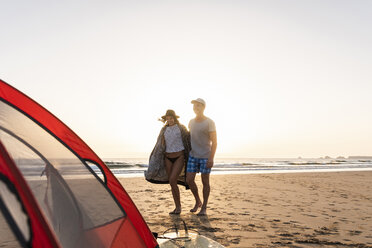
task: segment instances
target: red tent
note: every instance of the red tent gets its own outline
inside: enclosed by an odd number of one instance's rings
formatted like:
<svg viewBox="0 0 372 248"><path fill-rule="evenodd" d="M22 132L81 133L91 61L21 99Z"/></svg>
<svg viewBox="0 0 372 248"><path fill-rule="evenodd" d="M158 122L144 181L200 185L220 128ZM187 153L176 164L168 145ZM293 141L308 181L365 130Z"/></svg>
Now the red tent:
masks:
<svg viewBox="0 0 372 248"><path fill-rule="evenodd" d="M0 244L8 245L17 240L22 246L35 247L158 247L156 240L135 205L120 183L103 162L78 136L57 118L37 103L0 79L0 213Z"/></svg>

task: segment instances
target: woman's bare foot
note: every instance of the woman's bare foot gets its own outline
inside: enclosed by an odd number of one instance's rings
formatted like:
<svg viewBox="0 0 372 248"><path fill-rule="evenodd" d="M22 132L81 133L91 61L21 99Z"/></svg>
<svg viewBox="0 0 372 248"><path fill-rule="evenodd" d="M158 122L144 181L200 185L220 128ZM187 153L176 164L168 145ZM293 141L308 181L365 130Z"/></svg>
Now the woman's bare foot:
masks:
<svg viewBox="0 0 372 248"><path fill-rule="evenodd" d="M199 202L195 204L194 208L190 209L190 212L195 212L199 209L198 208L202 206L202 204L203 203Z"/></svg>
<svg viewBox="0 0 372 248"><path fill-rule="evenodd" d="M202 216L207 215L205 207L204 209L203 207L197 215L200 216Z"/></svg>
<svg viewBox="0 0 372 248"><path fill-rule="evenodd" d="M178 208L174 209L171 213L170 211L169 214L179 215L181 213L181 209L176 209Z"/></svg>

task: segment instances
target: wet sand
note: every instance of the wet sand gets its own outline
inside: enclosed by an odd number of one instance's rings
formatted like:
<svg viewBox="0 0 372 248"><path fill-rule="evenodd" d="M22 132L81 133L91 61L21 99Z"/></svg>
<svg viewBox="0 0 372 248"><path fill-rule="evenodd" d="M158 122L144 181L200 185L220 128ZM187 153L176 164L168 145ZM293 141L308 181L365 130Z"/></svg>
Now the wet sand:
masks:
<svg viewBox="0 0 372 248"><path fill-rule="evenodd" d="M330 172L328 173L311 173L236 175L211 175L211 182L212 189L209 204L208 215L201 217L189 212L194 203L193 197L191 192L180 185L183 212L178 216L171 216L167 213L172 211L174 207L169 185L158 185L149 183L142 178L121 178L120 181L132 198L153 232L161 233L175 225L181 225L184 220L189 228L198 231L202 234L219 242L227 247L372 247L372 172ZM199 192L201 195L201 183L199 175L196 180L199 186Z"/></svg>

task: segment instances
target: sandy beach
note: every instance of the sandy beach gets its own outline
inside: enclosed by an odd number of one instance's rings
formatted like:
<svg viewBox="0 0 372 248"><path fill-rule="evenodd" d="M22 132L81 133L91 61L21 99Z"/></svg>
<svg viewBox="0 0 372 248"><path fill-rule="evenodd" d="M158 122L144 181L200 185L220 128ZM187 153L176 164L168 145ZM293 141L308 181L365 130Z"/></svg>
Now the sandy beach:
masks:
<svg viewBox="0 0 372 248"><path fill-rule="evenodd" d="M149 183L143 178L121 178L120 181L130 195L144 217L152 231L161 233L168 229L185 221L190 229L198 230L202 234L213 239L228 247L372 247L372 172L331 172L327 173L257 174L235 175L211 175L211 184L212 188L207 216L200 217L188 211L194 204L193 196L190 191L180 186L183 212L178 216L172 216L168 214L174 207L169 185L158 185ZM196 180L200 188L201 184L199 175Z"/></svg>
<svg viewBox="0 0 372 248"><path fill-rule="evenodd" d="M168 214L174 207L169 185L160 185L147 182L143 177L119 179L122 184L133 200L153 232L162 233L175 225L182 227L182 220L190 228L228 247L372 247L372 172L364 172L333 172L311 173L261 174L229 175L211 175L211 182L212 189L209 204L208 215L200 217L188 211L194 206L194 200L190 191L180 185L182 207L184 211L178 216L172 216ZM7 226L3 224L0 228L0 247L18 247ZM200 175L196 179L201 195L201 186ZM83 182L89 192L90 184ZM5 222L0 214L0 223ZM82 184L82 178L77 183Z"/></svg>

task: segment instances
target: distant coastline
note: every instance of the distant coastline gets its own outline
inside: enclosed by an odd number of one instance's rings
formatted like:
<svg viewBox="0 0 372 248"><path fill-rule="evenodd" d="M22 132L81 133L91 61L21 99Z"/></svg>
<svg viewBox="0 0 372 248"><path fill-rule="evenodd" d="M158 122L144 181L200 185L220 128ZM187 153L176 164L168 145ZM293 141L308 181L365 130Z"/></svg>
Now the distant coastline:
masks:
<svg viewBox="0 0 372 248"><path fill-rule="evenodd" d="M348 159L372 159L372 156L349 156Z"/></svg>

